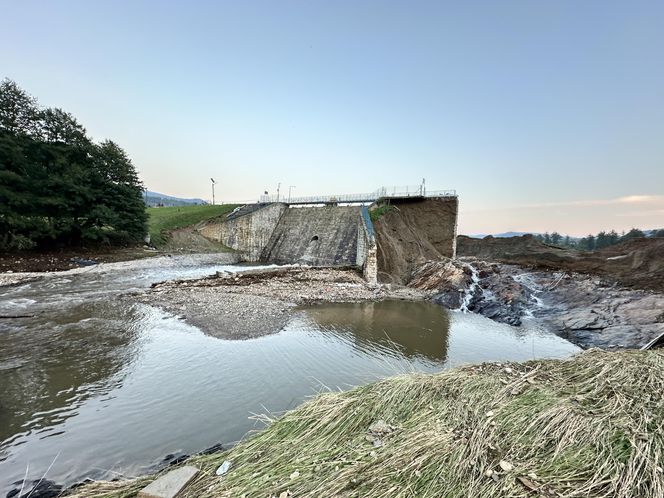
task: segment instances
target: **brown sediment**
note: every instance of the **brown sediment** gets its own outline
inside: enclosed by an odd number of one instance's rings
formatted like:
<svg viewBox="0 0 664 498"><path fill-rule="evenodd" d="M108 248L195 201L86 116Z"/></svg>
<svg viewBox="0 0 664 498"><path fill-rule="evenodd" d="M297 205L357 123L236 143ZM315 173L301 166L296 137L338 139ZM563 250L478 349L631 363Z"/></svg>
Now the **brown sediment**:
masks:
<svg viewBox="0 0 664 498"><path fill-rule="evenodd" d="M457 251L459 256L475 257L483 260L492 261L550 270L563 270L580 273L597 275L629 287L664 292L664 238L634 238L597 251L581 251L544 244L529 235L518 237L501 238L487 237L480 239L463 236L458 237Z"/></svg>
<svg viewBox="0 0 664 498"><path fill-rule="evenodd" d="M429 260L436 260L446 257L453 257L458 203L458 198L430 198L432 199L391 202L391 209L386 210L374 223L376 237L379 278L382 282L403 284L407 283L415 266Z"/></svg>

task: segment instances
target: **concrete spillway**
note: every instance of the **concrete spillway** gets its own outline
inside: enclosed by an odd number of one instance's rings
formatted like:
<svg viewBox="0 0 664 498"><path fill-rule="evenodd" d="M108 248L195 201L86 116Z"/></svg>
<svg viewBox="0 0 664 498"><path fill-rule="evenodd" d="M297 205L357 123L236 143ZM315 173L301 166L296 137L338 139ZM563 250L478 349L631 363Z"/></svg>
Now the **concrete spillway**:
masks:
<svg viewBox="0 0 664 498"><path fill-rule="evenodd" d="M360 218L360 207L342 206L328 206L324 207L315 207L289 208L285 210L261 256L262 260L278 264L299 263L317 266L355 265L357 256L357 244L358 222Z"/></svg>

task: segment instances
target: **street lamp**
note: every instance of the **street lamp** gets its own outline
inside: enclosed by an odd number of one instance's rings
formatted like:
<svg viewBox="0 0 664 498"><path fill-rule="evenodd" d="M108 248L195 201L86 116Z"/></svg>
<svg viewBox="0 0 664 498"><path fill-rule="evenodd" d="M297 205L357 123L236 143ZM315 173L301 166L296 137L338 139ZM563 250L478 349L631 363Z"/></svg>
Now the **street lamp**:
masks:
<svg viewBox="0 0 664 498"><path fill-rule="evenodd" d="M279 202L280 198L280 188L281 184L279 181L277 189L277 202Z"/></svg>
<svg viewBox="0 0 664 498"><path fill-rule="evenodd" d="M210 178L212 185L212 205L215 205L215 187L216 181L212 178Z"/></svg>
<svg viewBox="0 0 664 498"><path fill-rule="evenodd" d="M291 199L291 189L297 187L293 185L290 185L289 188L288 199L288 203L290 203Z"/></svg>

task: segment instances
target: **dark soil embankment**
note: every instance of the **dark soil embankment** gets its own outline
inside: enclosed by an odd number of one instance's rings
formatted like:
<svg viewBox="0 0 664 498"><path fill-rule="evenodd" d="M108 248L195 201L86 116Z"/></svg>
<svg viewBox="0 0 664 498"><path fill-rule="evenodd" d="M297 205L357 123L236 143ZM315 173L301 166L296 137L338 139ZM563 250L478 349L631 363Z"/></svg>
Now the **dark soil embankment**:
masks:
<svg viewBox="0 0 664 498"><path fill-rule="evenodd" d="M104 249L68 248L60 251L40 252L27 251L15 253L8 253L0 254L0 273L7 272L40 272L63 271L99 263L106 263L124 261L154 256L157 252L140 247L133 248L108 248Z"/></svg>
<svg viewBox="0 0 664 498"><path fill-rule="evenodd" d="M423 262L454 256L454 244L456 233L456 221L458 202L456 198L432 199L391 202L392 209L387 211L374 222L376 236L379 278L382 282L405 283L409 280L415 267Z"/></svg>
<svg viewBox="0 0 664 498"><path fill-rule="evenodd" d="M644 238L632 239L601 250L589 252L579 251L543 244L529 235L519 237L503 238L486 237L482 239L475 239L464 236L457 237L457 256L470 256L485 260L551 270L562 270L587 274L594 274L630 287L660 291L664 291L664 238Z"/></svg>

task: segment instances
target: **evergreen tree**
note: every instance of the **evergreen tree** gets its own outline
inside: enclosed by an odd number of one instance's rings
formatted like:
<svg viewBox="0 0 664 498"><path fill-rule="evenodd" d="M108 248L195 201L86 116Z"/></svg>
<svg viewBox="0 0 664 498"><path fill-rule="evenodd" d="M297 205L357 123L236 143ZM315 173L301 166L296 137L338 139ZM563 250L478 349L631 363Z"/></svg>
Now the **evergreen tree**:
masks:
<svg viewBox="0 0 664 498"><path fill-rule="evenodd" d="M607 238L608 236L609 245L614 245L618 243L620 239L619 235L618 234L615 230L611 230L608 234Z"/></svg>
<svg viewBox="0 0 664 498"><path fill-rule="evenodd" d="M632 228L632 229L621 237L621 240L627 240L635 238L640 238L645 237L645 233L641 230L636 228Z"/></svg>
<svg viewBox="0 0 664 498"><path fill-rule="evenodd" d="M551 243L555 245L557 245L560 241L562 237L559 233L554 231L551 235Z"/></svg>
<svg viewBox="0 0 664 498"><path fill-rule="evenodd" d="M4 79L0 84L0 129L14 135L32 135L38 133L39 127L39 121L38 117L39 113L36 99L23 90L14 82L8 79Z"/></svg>
<svg viewBox="0 0 664 498"><path fill-rule="evenodd" d="M121 243L140 240L145 233L147 216L142 198L142 187L134 167L127 155L117 144L107 141L97 145L88 138L85 130L72 115L60 109L39 110L34 99L9 80L4 80L0 86L0 250L9 250L58 245L74 245L92 241Z"/></svg>

